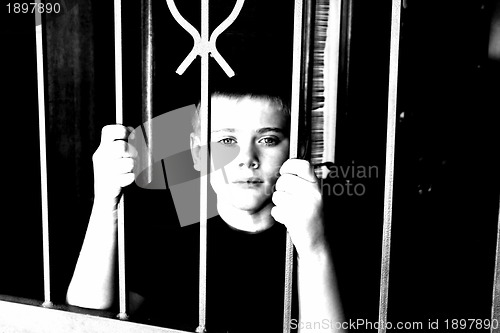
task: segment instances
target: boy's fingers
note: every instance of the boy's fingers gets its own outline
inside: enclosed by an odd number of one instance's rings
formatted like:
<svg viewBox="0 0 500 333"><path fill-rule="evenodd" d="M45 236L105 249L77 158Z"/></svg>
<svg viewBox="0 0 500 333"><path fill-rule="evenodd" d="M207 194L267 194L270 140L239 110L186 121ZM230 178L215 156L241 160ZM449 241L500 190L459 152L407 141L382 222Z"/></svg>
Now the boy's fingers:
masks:
<svg viewBox="0 0 500 333"><path fill-rule="evenodd" d="M286 211L283 209L277 206L276 206L271 209L271 216L278 222L282 224L284 224L284 221L286 221Z"/></svg>
<svg viewBox="0 0 500 333"><path fill-rule="evenodd" d="M127 126L128 132L129 130L129 136L128 134L127 140L134 140L135 138L135 134L136 132L134 128L130 126Z"/></svg>
<svg viewBox="0 0 500 333"><path fill-rule="evenodd" d="M131 184L135 179L135 175L132 173L127 173L125 174L120 174L117 179L118 181L118 185L121 187L125 187Z"/></svg>
<svg viewBox="0 0 500 333"><path fill-rule="evenodd" d="M133 146L125 141L121 140L117 140L107 144L105 147L105 153L112 157L117 158L126 158L130 157L135 158L137 155L137 151L134 146Z"/></svg>
<svg viewBox="0 0 500 333"><path fill-rule="evenodd" d="M276 191L280 191L285 192L291 194L297 194L310 193L311 190L316 188L317 184L314 182L308 181L294 174L284 174L278 178L275 185Z"/></svg>
<svg viewBox="0 0 500 333"><path fill-rule="evenodd" d="M290 174L295 175L309 182L313 183L317 183L317 178L311 165L308 161L300 159L290 159L284 162L279 171L280 175Z"/></svg>
<svg viewBox="0 0 500 333"><path fill-rule="evenodd" d="M277 206L285 206L290 203L293 202L293 197L289 194L285 192L281 191L275 191L272 196L272 202Z"/></svg>
<svg viewBox="0 0 500 333"><path fill-rule="evenodd" d="M106 144L112 142L116 140L126 140L130 132L131 132L130 129L122 125L116 124L112 125L107 125L102 128L101 135L101 144Z"/></svg>
<svg viewBox="0 0 500 333"><path fill-rule="evenodd" d="M120 157L130 157L134 158L138 156L138 153L136 148L131 144L125 141L121 140L114 141L116 142L124 142L124 148L125 154L124 154Z"/></svg>
<svg viewBox="0 0 500 333"><path fill-rule="evenodd" d="M131 158L121 158L115 161L114 162L115 166L114 170L115 170L117 174L125 174L133 172L134 166L134 160Z"/></svg>

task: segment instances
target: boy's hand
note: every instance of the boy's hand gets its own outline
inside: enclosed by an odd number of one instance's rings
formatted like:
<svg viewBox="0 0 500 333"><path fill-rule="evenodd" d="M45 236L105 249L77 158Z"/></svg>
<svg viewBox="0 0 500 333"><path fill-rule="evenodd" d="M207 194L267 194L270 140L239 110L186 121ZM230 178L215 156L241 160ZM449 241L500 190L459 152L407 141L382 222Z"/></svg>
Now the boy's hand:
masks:
<svg viewBox="0 0 500 333"><path fill-rule="evenodd" d="M136 149L126 141L130 134L132 129L121 125L108 125L102 128L100 145L93 155L94 179L94 186L95 200L104 203L108 203L116 205L118 203L122 188L130 184L134 181L134 173L135 159L137 155Z"/></svg>
<svg viewBox="0 0 500 333"><path fill-rule="evenodd" d="M322 196L320 190L318 180L309 162L304 160L296 159L289 159L282 166L280 170L281 175L276 183L276 190L273 194L272 201L276 206L272 208L271 214L275 220L285 225L297 250L299 257L316 253L325 249L326 239L324 234Z"/></svg>

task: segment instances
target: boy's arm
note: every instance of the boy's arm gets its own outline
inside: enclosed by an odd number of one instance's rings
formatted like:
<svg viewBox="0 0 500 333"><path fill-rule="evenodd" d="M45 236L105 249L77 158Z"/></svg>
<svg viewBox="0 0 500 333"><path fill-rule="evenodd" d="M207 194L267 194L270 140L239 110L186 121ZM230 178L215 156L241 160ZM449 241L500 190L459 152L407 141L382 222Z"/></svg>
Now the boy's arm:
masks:
<svg viewBox="0 0 500 333"><path fill-rule="evenodd" d="M332 258L324 230L322 198L317 179L310 165L306 160L292 159L285 162L279 171L281 175L276 184L276 191L273 195L273 202L276 206L272 208L271 213L275 220L285 225L290 235L298 254L298 282L300 319L294 323L301 333L308 332L338 332L343 330L336 330L343 320L343 313L337 286Z"/></svg>
<svg viewBox="0 0 500 333"><path fill-rule="evenodd" d="M72 305L97 309L107 309L113 304L115 291L115 273L117 230L117 206L122 188L128 185L134 181L134 160L137 154L134 148L125 141L130 134L130 130L121 125L111 125L103 127L100 146L93 155L94 173L94 190L95 194L94 203L83 245L78 259L74 273L67 292L67 302Z"/></svg>
<svg viewBox="0 0 500 333"><path fill-rule="evenodd" d="M116 205L108 203L93 202L94 204L83 244L75 269L74 273L67 292L67 302L72 305L88 308L99 309L106 309L110 308L113 302L115 289L114 282L116 255L117 230L116 217Z"/></svg>
<svg viewBox="0 0 500 333"><path fill-rule="evenodd" d="M298 259L298 274L299 308L300 313L299 322L303 328L298 332L310 332L305 328L309 327L314 328L313 332L338 332L343 331L337 329L343 324L343 314L337 287L333 264L329 249L325 249L312 253L306 255L302 254Z"/></svg>

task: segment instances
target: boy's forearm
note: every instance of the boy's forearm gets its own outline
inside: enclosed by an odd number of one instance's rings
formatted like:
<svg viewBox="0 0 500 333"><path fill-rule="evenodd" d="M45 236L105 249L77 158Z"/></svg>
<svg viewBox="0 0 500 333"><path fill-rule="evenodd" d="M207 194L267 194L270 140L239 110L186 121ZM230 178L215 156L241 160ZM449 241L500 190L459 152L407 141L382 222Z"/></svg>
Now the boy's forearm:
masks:
<svg viewBox="0 0 500 333"><path fill-rule="evenodd" d="M87 230L83 244L77 263L67 294L67 300L69 304L88 308L101 309L107 309L112 305L114 298L114 283L117 227L116 222L117 215L116 206L112 202L108 203L104 203L100 201L95 201Z"/></svg>
<svg viewBox="0 0 500 333"><path fill-rule="evenodd" d="M337 323L342 323L343 319L343 313L337 286L331 255L329 249L323 249L307 255L302 255L298 260L298 275L299 307L300 315L297 326L300 333L311 332L344 332L338 329Z"/></svg>

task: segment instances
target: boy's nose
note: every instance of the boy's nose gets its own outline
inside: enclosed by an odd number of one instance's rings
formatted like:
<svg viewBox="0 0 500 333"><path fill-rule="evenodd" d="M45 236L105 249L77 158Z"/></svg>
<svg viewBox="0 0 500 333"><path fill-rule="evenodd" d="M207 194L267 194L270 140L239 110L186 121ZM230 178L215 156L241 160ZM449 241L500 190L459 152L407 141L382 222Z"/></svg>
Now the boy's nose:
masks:
<svg viewBox="0 0 500 333"><path fill-rule="evenodd" d="M253 169L257 169L259 167L259 163L256 161L252 161L248 163L243 163L242 161L239 165L239 167L247 167Z"/></svg>
<svg viewBox="0 0 500 333"><path fill-rule="evenodd" d="M240 147L240 153L238 157L238 165L240 168L245 167L253 169L257 169L259 166L259 162L257 154L254 148L254 147L249 146L251 147L245 147L247 148Z"/></svg>

